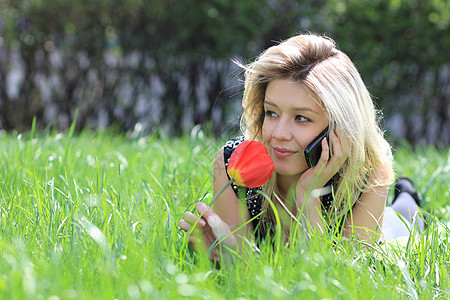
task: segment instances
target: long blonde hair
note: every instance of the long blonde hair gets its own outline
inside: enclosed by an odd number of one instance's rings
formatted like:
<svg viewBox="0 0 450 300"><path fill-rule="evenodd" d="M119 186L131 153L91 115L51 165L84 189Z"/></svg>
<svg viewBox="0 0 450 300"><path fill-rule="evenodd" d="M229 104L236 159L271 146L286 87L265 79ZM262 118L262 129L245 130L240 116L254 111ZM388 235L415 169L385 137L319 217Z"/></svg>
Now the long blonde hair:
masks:
<svg viewBox="0 0 450 300"><path fill-rule="evenodd" d="M356 68L347 55L337 49L335 42L331 39L313 34L304 34L295 36L266 50L252 63L245 67L245 76L244 93L242 103L244 110L241 119L241 129L247 139L263 142L262 137L262 128L264 120L264 109L263 105L267 86L274 79L290 79L306 86L311 90L315 99L329 120L330 129L339 128L340 138L348 141L350 145L350 153L339 174L339 178L334 187L334 199L329 212L335 214L339 218L345 215L358 200L361 193L376 186L383 186L391 184L393 180L392 161L392 154L391 149L378 125L377 113L369 93ZM275 174L262 189L272 200L277 189ZM263 220L267 219L268 207L268 201L264 199L263 208L266 215ZM378 173L383 165L384 175Z"/></svg>

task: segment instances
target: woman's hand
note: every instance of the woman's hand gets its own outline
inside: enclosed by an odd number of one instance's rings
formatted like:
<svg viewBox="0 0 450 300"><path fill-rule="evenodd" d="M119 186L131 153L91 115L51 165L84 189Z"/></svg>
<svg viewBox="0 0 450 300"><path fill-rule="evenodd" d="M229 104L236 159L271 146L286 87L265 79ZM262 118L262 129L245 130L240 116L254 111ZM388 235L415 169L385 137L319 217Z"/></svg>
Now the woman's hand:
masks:
<svg viewBox="0 0 450 300"><path fill-rule="evenodd" d="M334 131L330 131L329 138L333 146L333 152L330 158L330 148L326 138L321 141L322 151L321 156L316 166L305 171L299 179L297 183L297 195L301 197L306 195L311 188L311 191L319 190L324 187L327 182L341 169L348 156L349 147L339 139L338 135ZM318 193L312 193L311 198L318 198L313 196Z"/></svg>
<svg viewBox="0 0 450 300"><path fill-rule="evenodd" d="M236 251L237 245L237 241L235 237L231 232L229 226L203 202L199 202L196 206L197 211L201 217L199 217L190 212L185 212L183 215L183 219L178 223L181 229L188 232L194 227L189 238L189 242L193 247L196 252L208 252L212 246L210 254L210 260L217 261L222 255L224 246Z"/></svg>
<svg viewBox="0 0 450 300"><path fill-rule="evenodd" d="M321 156L316 166L305 171L298 180L296 188L296 198L297 206L302 212L302 216L308 221L311 226L312 231L317 229L323 233L324 225L321 216L322 208L320 196L327 194L332 191L326 190L322 190L330 179L341 169L348 156L348 151L349 147L341 141L336 133L331 130L329 134L330 141L334 147L330 158L330 148L325 137L321 142L322 150Z"/></svg>

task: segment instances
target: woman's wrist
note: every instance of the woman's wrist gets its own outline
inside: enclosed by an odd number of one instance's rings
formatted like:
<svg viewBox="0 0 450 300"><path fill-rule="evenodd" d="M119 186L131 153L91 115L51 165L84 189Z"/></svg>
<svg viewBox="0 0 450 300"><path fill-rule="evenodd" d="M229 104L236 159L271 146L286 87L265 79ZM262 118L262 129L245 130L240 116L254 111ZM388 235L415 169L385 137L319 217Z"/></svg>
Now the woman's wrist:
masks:
<svg viewBox="0 0 450 300"><path fill-rule="evenodd" d="M305 206L305 208L311 209L312 208L319 208L321 211L321 197L315 195L309 191L305 191L300 189L297 189L296 194L296 199L298 208L300 209Z"/></svg>
<svg viewBox="0 0 450 300"><path fill-rule="evenodd" d="M301 190L297 189L297 199L296 197L298 208L298 214L301 218L309 223L310 230L314 231L317 229L321 232L323 232L323 223L321 220L322 209L322 205L320 196L315 196L308 194Z"/></svg>

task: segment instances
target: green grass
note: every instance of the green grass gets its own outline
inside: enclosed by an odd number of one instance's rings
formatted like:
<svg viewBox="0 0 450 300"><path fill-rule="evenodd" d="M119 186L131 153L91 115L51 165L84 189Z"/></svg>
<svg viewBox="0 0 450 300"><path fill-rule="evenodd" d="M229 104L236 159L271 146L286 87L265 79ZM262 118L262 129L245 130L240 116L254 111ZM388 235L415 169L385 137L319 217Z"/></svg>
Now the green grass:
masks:
<svg viewBox="0 0 450 300"><path fill-rule="evenodd" d="M106 133L84 132L78 135L49 133L28 134L0 134L0 299L138 299L193 298L226 299L246 298L363 299L450 298L450 229L444 226L450 218L449 193L449 150L439 151L431 147L421 147L413 151L404 145L396 151L396 172L413 177L423 197L425 209L432 211L427 232L399 249L392 247L362 251L358 245L337 244L326 238L313 237L308 243L304 238L290 239L291 247L282 247L274 254L271 246L262 246L259 252L247 246L236 262L217 270L206 259L193 254L187 246L184 233L177 227L182 213L199 200L211 201L213 158L223 142L197 134L171 139L158 135L136 137Z"/></svg>

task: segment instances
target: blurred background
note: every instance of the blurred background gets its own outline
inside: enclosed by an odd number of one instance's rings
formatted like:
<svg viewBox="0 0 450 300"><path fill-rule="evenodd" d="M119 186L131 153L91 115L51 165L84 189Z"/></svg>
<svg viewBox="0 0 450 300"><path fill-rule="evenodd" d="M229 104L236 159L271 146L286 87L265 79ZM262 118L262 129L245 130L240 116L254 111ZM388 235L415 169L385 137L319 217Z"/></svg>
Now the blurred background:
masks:
<svg viewBox="0 0 450 300"><path fill-rule="evenodd" d="M38 0L0 0L0 130L28 131L35 116L38 128L64 130L70 126L78 109L77 129L113 127L121 131L136 131L146 133L161 129L171 135L181 134L200 124L218 136L237 129L241 111L242 71L232 62L236 59L245 63L252 61L262 50L297 33L309 31L330 36L337 41L340 49L347 53L357 66L385 119L383 125L391 141L408 140L411 144L424 143L445 146L450 145L450 9L448 0L245 0Z"/></svg>

